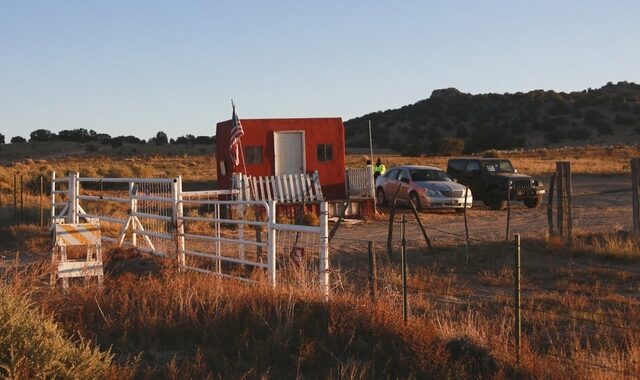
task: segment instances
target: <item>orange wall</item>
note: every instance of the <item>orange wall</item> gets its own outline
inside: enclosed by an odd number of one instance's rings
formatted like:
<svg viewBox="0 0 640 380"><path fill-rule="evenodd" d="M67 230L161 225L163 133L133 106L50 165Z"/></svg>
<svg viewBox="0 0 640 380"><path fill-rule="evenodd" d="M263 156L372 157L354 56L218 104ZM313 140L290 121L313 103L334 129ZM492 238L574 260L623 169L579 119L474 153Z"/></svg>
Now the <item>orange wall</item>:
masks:
<svg viewBox="0 0 640 380"><path fill-rule="evenodd" d="M246 171L248 175L260 176L275 175L274 140L273 132L284 131L304 131L305 147L306 173L312 173L316 170L318 171L323 193L326 199L341 199L346 198L345 189L345 150L344 127L341 118L301 118L297 119L240 119L245 133L241 140L243 148L249 146L263 146L263 158L261 164L246 164ZM217 123L216 131L218 187L223 190L231 187L231 172L244 172L243 162L233 168L229 158L229 141L231 120ZM317 144L333 144L333 161L317 162L316 151ZM226 167L226 175L222 175L219 164L224 160Z"/></svg>

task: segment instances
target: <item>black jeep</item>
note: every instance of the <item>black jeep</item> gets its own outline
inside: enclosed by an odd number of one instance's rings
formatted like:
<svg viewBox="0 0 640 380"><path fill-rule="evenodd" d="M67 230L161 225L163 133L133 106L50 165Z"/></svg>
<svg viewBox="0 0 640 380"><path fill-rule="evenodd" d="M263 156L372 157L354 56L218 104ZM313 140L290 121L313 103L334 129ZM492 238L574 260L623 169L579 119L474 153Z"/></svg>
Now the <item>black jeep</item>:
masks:
<svg viewBox="0 0 640 380"><path fill-rule="evenodd" d="M523 201L528 208L534 208L539 206L545 192L543 184L529 176L517 173L509 160L497 158L453 158L448 161L447 170L448 174L462 184L469 186L475 200L481 200L492 209L499 210L506 206L509 194L510 200ZM510 188L510 193L506 190Z"/></svg>

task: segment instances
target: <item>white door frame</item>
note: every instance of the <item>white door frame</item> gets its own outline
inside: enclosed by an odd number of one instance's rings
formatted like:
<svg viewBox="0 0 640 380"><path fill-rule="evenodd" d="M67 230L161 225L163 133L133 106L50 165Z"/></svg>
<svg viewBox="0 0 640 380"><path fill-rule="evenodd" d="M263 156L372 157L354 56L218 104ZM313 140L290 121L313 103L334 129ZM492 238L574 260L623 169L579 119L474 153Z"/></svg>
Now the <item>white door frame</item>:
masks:
<svg viewBox="0 0 640 380"><path fill-rule="evenodd" d="M301 151L302 157L302 174L306 173L306 152L305 131L303 130L285 130L281 131L274 131L273 147L274 155L274 171L275 175L280 175L284 173L278 173L278 157L276 137L277 134L294 133L300 133L302 137ZM285 174L291 174L290 172Z"/></svg>

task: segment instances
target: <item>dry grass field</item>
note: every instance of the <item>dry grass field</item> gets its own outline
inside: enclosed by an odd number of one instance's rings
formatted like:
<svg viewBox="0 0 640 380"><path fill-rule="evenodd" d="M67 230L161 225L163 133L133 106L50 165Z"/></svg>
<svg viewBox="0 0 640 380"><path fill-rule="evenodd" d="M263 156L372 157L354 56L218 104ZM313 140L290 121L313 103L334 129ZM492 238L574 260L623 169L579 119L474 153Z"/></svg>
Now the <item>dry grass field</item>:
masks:
<svg viewBox="0 0 640 380"><path fill-rule="evenodd" d="M514 244L487 236L482 229L474 229L470 246L459 240L433 235L436 251L427 251L414 224L408 243L408 322L403 322L398 232L393 257L388 258L384 244L387 210L382 208L380 217L358 226L341 228L331 245L332 295L328 303L311 286L284 286L274 291L261 284L251 285L199 274L178 272L172 262L125 250L113 250L106 254L106 277L103 289L77 281L67 294L49 287L51 235L37 224L40 198L35 194L25 194L25 220L34 224L13 224L12 196L13 172L21 174L31 190L39 175L74 170L85 176L184 176L188 188L199 189L215 186L215 161L211 154L97 156L82 152L73 156L22 159L0 167L0 249L3 284L0 293L0 377L31 378L49 374L64 378L350 378L515 378L584 379L636 378L640 372L640 330L639 319L640 247L635 239L617 231L578 234L571 247L522 227L522 350L519 364L514 353ZM635 147L600 148L591 147L560 150L489 153L512 159L521 173L540 175L551 173L557 160L570 160L574 174L629 175L629 159L639 154ZM374 301L369 295L367 241L374 239L378 256L378 294ZM423 221L453 234L461 224L460 214L424 213ZM428 164L445 168L447 157L407 157L384 155L387 167L399 164ZM495 224L502 234L502 216L485 209L473 210L471 218ZM362 166L365 160L361 155L349 155L348 166ZM516 220L530 212L524 209L513 210ZM260 281L265 274L256 271L252 277ZM211 226L199 225L203 233Z"/></svg>

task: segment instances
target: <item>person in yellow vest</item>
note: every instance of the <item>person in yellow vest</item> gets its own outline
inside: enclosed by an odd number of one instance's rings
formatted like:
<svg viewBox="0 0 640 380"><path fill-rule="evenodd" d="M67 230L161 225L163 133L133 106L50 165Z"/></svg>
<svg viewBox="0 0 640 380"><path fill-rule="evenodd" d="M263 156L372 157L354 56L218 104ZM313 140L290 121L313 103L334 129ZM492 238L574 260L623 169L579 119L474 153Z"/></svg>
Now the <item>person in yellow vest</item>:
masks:
<svg viewBox="0 0 640 380"><path fill-rule="evenodd" d="M378 158L373 168L374 174L374 180L378 178L377 177L384 174L386 170L386 168L384 164L382 162L380 158Z"/></svg>

